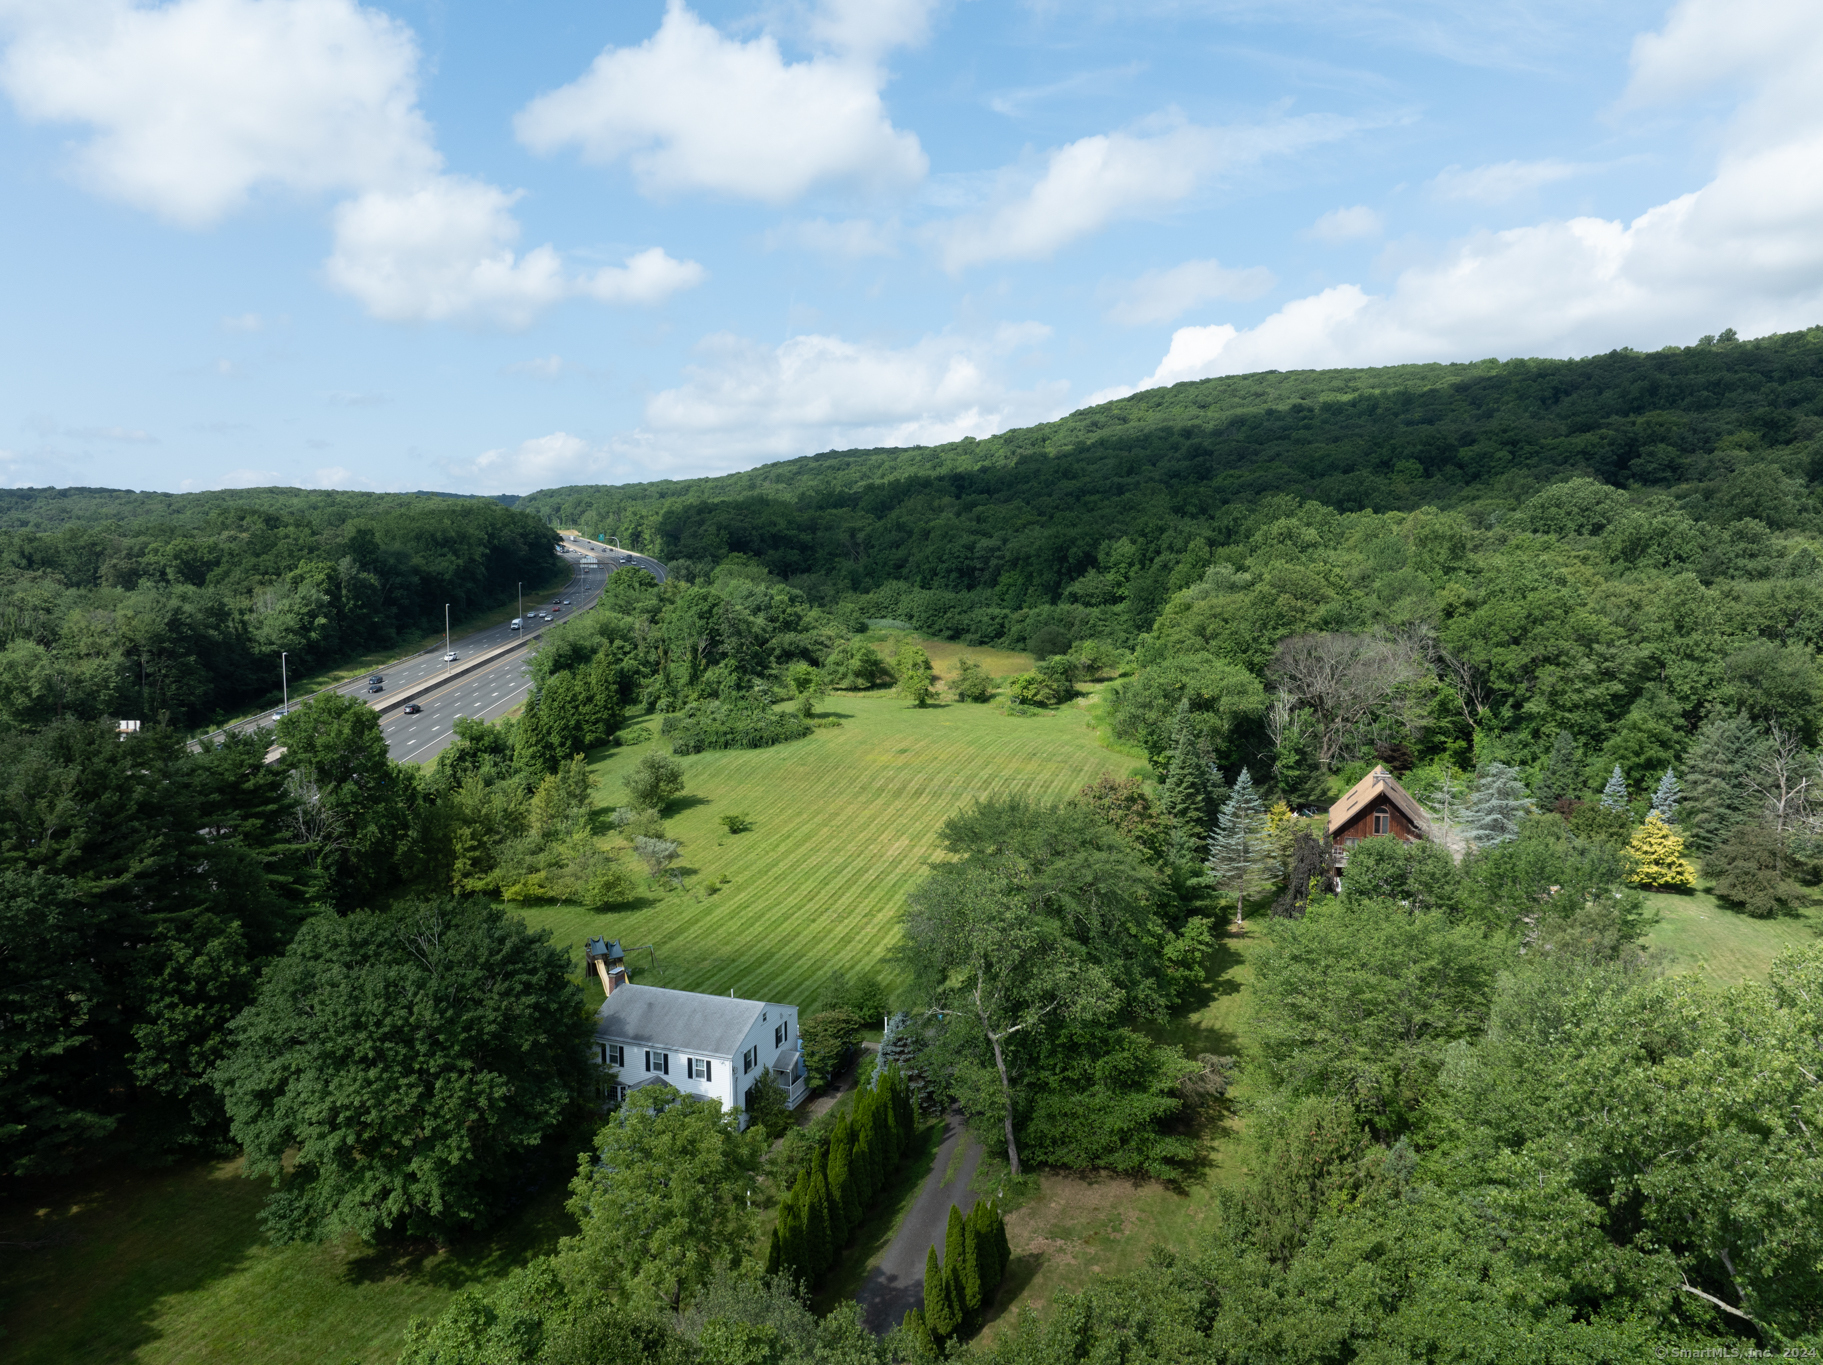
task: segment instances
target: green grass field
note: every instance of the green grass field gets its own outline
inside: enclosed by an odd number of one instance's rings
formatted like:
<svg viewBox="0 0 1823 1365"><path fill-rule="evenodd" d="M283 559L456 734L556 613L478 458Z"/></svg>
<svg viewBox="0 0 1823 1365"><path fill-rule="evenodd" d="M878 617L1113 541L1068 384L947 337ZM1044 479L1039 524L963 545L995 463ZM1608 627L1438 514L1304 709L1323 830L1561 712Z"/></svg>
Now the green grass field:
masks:
<svg viewBox="0 0 1823 1365"><path fill-rule="evenodd" d="M1796 915L1759 920L1724 907L1712 895L1701 891L1688 894L1650 894L1645 898L1660 920L1648 936L1648 945L1668 952L1674 970L1694 970L1700 965L1711 979L1726 984L1752 979L1764 980L1774 958L1785 949L1813 944L1823 932L1823 913L1814 907Z"/></svg>
<svg viewBox="0 0 1823 1365"><path fill-rule="evenodd" d="M669 835L683 841L684 892L651 891L632 907L599 912L563 907L521 907L529 924L551 928L556 941L579 949L597 933L631 946L655 944L660 973L651 973L644 953L629 957L635 981L812 1006L830 970L858 971L880 963L897 939L896 921L905 896L937 852L936 837L943 821L978 797L1015 792L1046 800L1066 797L1105 772L1126 773L1133 763L1100 747L1081 712L1071 708L1028 718L1009 717L992 705L937 705L920 710L882 692L828 698L821 714L841 717L843 725L770 749L708 753L682 758L688 786L666 822ZM647 719L623 731L624 747L599 751L591 768L601 781L594 798L606 810L624 799L620 778L655 739L657 722ZM755 822L751 832L729 836L718 821L726 813L745 813Z"/></svg>
<svg viewBox="0 0 1823 1365"><path fill-rule="evenodd" d="M456 1247L369 1248L351 1238L319 1246L272 1247L262 1236L256 1217L268 1185L240 1177L237 1161L188 1163L153 1173L122 1167L40 1185L29 1201L0 1204L0 1355L12 1365L101 1365L105 1362L243 1365L390 1365L402 1347L404 1328L413 1315L434 1317L465 1284L496 1278L569 1231L561 1179L494 1236L470 1238Z"/></svg>

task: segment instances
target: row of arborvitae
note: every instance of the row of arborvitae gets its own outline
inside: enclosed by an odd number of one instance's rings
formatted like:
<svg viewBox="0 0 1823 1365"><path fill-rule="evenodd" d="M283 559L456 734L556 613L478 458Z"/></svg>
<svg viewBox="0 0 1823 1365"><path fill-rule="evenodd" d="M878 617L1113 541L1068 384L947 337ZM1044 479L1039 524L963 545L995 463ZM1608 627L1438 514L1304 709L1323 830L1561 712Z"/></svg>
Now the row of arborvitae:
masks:
<svg viewBox="0 0 1823 1365"><path fill-rule="evenodd" d="M978 1325L986 1308L991 1305L1011 1259L1003 1218L996 1204L984 1200L977 1203L965 1218L952 1203L945 1235L946 1258L940 1261L935 1245L928 1249L924 1282L924 1308L909 1311L905 1323L908 1332L934 1356L943 1342L963 1330Z"/></svg>
<svg viewBox="0 0 1823 1365"><path fill-rule="evenodd" d="M894 1066L858 1090L853 1107L836 1123L826 1148L818 1148L810 1167L797 1180L781 1204L767 1257L767 1274L784 1271L794 1280L809 1282L836 1261L840 1251L860 1225L865 1210L911 1145L915 1127L915 1113L904 1076Z"/></svg>

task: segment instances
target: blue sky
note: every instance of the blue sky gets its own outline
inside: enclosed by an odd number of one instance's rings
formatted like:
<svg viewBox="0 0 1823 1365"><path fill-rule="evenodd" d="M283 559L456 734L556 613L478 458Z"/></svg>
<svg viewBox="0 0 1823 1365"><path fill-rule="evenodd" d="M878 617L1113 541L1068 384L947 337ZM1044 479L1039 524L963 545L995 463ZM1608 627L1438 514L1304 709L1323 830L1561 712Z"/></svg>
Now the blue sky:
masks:
<svg viewBox="0 0 1823 1365"><path fill-rule="evenodd" d="M939 441L1026 424L1147 385L1254 370L1655 348L1733 326L1744 336L1823 323L1823 28L1797 0L1425 3L1029 3L815 0L793 5L358 3L353 0L0 0L0 249L0 483L191 489L259 484L494 492L713 473L830 448Z"/></svg>

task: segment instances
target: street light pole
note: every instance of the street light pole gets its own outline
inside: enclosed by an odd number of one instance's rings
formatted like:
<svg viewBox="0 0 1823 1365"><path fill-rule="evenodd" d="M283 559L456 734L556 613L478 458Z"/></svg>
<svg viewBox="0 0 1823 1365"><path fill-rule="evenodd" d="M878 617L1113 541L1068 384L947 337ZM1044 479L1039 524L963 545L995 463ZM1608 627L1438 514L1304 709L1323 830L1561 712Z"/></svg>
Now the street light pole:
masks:
<svg viewBox="0 0 1823 1365"><path fill-rule="evenodd" d="M522 629L523 627L523 582L518 583L518 616Z"/></svg>
<svg viewBox="0 0 1823 1365"><path fill-rule="evenodd" d="M449 614L450 606L446 603L446 656L450 651L450 627Z"/></svg>
<svg viewBox="0 0 1823 1365"><path fill-rule="evenodd" d="M282 709L288 713L288 681L286 661L288 656L288 652L281 652L282 698Z"/></svg>

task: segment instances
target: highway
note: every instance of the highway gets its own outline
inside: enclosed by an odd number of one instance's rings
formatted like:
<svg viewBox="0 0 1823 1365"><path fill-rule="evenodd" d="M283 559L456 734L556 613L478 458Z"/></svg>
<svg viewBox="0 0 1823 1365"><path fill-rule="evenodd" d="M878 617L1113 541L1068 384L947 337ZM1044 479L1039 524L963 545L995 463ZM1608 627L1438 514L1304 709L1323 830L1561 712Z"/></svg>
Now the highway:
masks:
<svg viewBox="0 0 1823 1365"><path fill-rule="evenodd" d="M528 666L536 635L594 604L624 552L565 533L560 553L573 567L572 577L565 587L525 598L524 630L515 633L507 623L450 640L451 649L458 657L454 664L445 660L442 645L374 669L385 679L380 693L370 693L366 673L330 690L378 705L393 695L433 685L437 674L459 668L462 661L524 637L526 646L503 656L498 662L415 698L422 711L411 716L394 709L380 723L393 760L424 763L432 760L452 739L454 719L462 716L495 720L521 703L529 687ZM634 566L648 570L662 583L668 576L663 564L644 555L628 555ZM265 713L231 727L237 731L273 726L276 714ZM533 616L555 602L568 602L550 623ZM584 569L579 560L587 552L599 560L599 568ZM294 708L307 699L293 696Z"/></svg>
<svg viewBox="0 0 1823 1365"><path fill-rule="evenodd" d="M382 732L387 738L390 756L396 761L429 762L453 740L454 722L459 716L494 721L522 703L529 686L530 645L487 668L452 681L450 685L419 698L422 712L412 716L395 710L382 720ZM565 546L571 553L590 552L601 561L601 568L580 573L570 589L527 604L527 612L568 596L572 604L557 616L560 621L594 603L623 552L575 537L565 536ZM456 650L464 656L506 643L513 633L502 627L467 638ZM644 555L632 555L634 566L646 569L663 583L667 575L663 564ZM387 674L387 685L390 690L394 675ZM438 660L431 671L444 666Z"/></svg>

